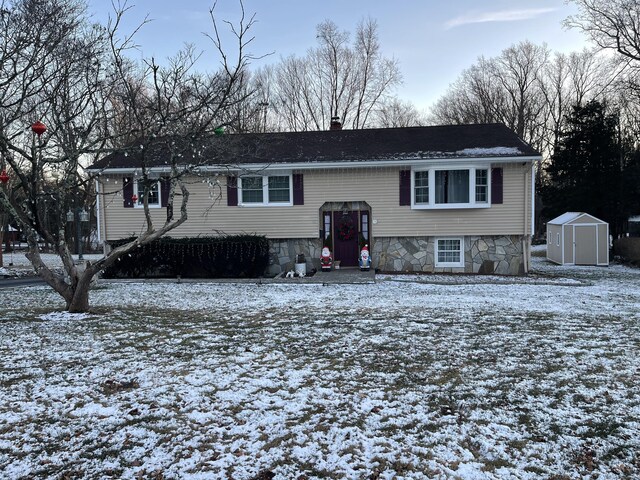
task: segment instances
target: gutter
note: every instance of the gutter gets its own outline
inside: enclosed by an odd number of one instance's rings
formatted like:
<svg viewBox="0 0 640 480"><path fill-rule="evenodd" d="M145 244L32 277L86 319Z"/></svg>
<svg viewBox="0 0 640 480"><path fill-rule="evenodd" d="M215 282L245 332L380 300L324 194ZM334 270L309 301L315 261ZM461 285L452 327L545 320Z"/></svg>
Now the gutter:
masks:
<svg viewBox="0 0 640 480"><path fill-rule="evenodd" d="M532 164L539 160L540 156L513 156L509 157L480 157L436 158L425 159L419 158L409 158L394 160L330 161L268 163L235 164L231 165L206 165L190 167L197 171L224 172L235 172L269 170L294 170L298 171L309 170L317 170L331 168L367 168L371 167L422 166L426 165L440 167L463 165L471 163L476 164L480 163L491 164L503 164L523 162ZM122 174L140 171L140 167L122 167L108 168L101 169L87 169L107 174ZM150 172L169 173L172 167L168 166L146 168ZM186 169L187 165L182 167Z"/></svg>

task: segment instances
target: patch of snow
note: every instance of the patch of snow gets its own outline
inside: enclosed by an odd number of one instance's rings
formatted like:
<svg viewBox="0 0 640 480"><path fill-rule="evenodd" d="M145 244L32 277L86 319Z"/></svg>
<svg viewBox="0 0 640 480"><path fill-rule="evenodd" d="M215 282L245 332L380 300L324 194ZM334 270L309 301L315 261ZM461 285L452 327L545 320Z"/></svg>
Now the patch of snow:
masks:
<svg viewBox="0 0 640 480"><path fill-rule="evenodd" d="M520 155L521 151L516 147L493 147L489 148L468 148L461 150L457 151L456 154L462 156L513 156Z"/></svg>
<svg viewBox="0 0 640 480"><path fill-rule="evenodd" d="M0 404L0 477L135 477L252 479L261 471L273 471L277 480L290 478L489 479L563 476L586 478L638 478L640 442L637 345L640 341L640 270L626 267L560 267L534 255L535 276L502 279L442 275L459 281L435 283L399 275L374 284L360 285L106 282L90 294L96 314L81 318L43 314L61 308L61 300L47 287L22 288L5 305L0 326L0 382L3 400Z"/></svg>
<svg viewBox="0 0 640 480"><path fill-rule="evenodd" d="M90 314L84 313L71 313L64 311L60 312L51 312L40 316L39 319L46 321L73 321L84 320L90 317Z"/></svg>

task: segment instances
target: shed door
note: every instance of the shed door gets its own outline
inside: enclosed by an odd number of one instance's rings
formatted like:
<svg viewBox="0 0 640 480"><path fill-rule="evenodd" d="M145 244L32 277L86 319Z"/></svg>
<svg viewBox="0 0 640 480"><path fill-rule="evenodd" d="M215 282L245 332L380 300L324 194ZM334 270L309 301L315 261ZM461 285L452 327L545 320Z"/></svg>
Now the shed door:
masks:
<svg viewBox="0 0 640 480"><path fill-rule="evenodd" d="M596 227L592 225L586 226L575 225L574 234L574 245L575 265L597 265L597 242Z"/></svg>

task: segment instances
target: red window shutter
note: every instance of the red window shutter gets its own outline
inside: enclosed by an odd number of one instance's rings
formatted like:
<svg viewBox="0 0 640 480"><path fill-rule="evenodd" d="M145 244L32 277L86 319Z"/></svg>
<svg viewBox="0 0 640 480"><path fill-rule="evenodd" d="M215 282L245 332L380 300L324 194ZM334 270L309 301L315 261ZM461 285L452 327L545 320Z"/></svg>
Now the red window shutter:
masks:
<svg viewBox="0 0 640 480"><path fill-rule="evenodd" d="M411 204L411 170L401 170L399 173L399 206L406 206Z"/></svg>
<svg viewBox="0 0 640 480"><path fill-rule="evenodd" d="M124 208L134 208L134 203L132 198L134 190L133 189L133 182L131 177L123 177L123 204Z"/></svg>
<svg viewBox="0 0 640 480"><path fill-rule="evenodd" d="M237 181L237 177L233 176L227 176L227 206L238 206L238 196Z"/></svg>
<svg viewBox="0 0 640 480"><path fill-rule="evenodd" d="M304 205L304 191L303 178L303 174L293 174L293 205Z"/></svg>
<svg viewBox="0 0 640 480"><path fill-rule="evenodd" d="M491 168L491 204L503 204L503 168Z"/></svg>
<svg viewBox="0 0 640 480"><path fill-rule="evenodd" d="M160 180L160 195L161 207L167 207L169 198L170 190L171 183L169 177L162 177Z"/></svg>

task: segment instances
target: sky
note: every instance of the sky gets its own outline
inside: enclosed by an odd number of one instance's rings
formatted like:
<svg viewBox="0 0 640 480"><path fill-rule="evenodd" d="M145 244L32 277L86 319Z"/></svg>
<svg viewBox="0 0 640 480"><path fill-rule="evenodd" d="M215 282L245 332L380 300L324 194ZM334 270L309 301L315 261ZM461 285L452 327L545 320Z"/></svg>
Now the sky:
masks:
<svg viewBox="0 0 640 480"><path fill-rule="evenodd" d="M578 50L590 45L582 33L564 28L561 21L576 11L576 7L561 0L454 0L445 1L425 0L325 0L321 1L295 0L243 0L247 15L255 14L256 24L252 30L255 37L249 50L256 56L271 55L253 62L253 66L275 63L282 57L304 54L310 48L316 46L316 25L329 18L342 29L353 33L359 21L368 17L377 21L383 55L398 59L404 82L397 90L398 97L412 102L420 109L426 109L441 96L462 71L472 65L479 56L492 57L514 44L526 40L539 44L546 43L553 51L566 52ZM204 52L199 69L217 68L219 60L203 32L211 32L211 22L208 11L212 4L210 0L128 0L129 8L122 26L129 32L147 16L150 20L135 36L140 49L138 55L160 59L173 55L188 41ZM219 0L216 7L217 18L238 21L240 14L239 0ZM97 21L104 21L112 8L109 0L89 0L89 10Z"/></svg>

